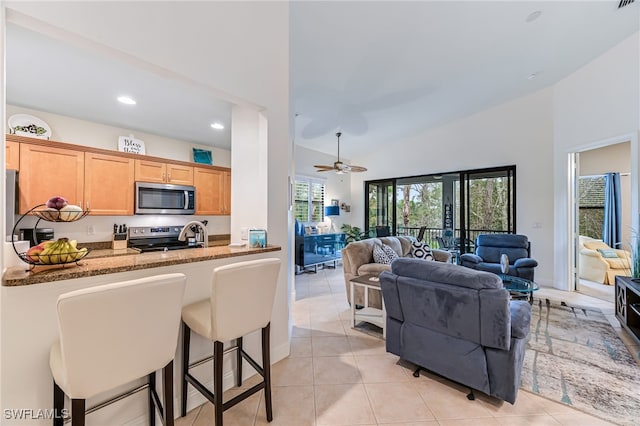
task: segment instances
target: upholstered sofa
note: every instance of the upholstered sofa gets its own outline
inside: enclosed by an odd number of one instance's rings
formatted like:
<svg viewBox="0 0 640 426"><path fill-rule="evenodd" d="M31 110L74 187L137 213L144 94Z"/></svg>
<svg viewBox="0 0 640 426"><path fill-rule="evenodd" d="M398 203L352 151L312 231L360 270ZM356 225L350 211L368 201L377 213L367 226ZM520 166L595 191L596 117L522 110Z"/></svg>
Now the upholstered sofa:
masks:
<svg viewBox="0 0 640 426"><path fill-rule="evenodd" d="M532 281L534 280L534 269L539 263L530 257L530 243L527 236L516 234L481 234L477 236L475 254L467 253L461 255L461 265L469 268L498 274L502 273L500 261L502 254L506 254L509 261L508 275L517 276Z"/></svg>
<svg viewBox="0 0 640 426"><path fill-rule="evenodd" d="M579 256L579 277L588 280L604 284L614 285L616 275L625 276L630 276L632 263L630 252L619 249L613 249L601 240L592 238L585 236L579 236L579 242L578 246Z"/></svg>
<svg viewBox="0 0 640 426"><path fill-rule="evenodd" d="M368 274L379 274L384 271L389 271L391 266L374 262L373 253L375 246L387 245L393 249L399 257L412 257L411 251L412 243L417 241L414 237L406 236L388 236L390 237L373 238L352 242L347 245L342 251L342 259L345 283L348 301L350 304L350 281L354 278ZM380 292L373 290L369 290L369 306L378 308L382 307ZM432 250L434 260L442 262L448 262L452 259L450 252L439 250ZM364 291L362 287L356 286L354 290L355 303L358 305L364 305Z"/></svg>
<svg viewBox="0 0 640 426"><path fill-rule="evenodd" d="M380 284L387 312L386 333L386 350L418 366L469 387L513 404L517 396L527 340L530 331L531 307L527 301L511 301L498 275L441 262L425 262L414 259L398 259L393 262L390 272L383 272L380 276Z"/></svg>

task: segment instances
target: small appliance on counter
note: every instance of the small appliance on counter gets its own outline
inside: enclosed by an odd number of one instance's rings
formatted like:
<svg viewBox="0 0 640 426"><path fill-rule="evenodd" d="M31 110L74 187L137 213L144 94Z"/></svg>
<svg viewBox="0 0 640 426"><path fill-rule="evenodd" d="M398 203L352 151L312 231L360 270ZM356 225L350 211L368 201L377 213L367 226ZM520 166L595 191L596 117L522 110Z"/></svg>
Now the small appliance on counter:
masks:
<svg viewBox="0 0 640 426"><path fill-rule="evenodd" d="M55 239L54 228L20 228L20 232L19 239L25 241L29 241L31 247L32 247L42 242Z"/></svg>

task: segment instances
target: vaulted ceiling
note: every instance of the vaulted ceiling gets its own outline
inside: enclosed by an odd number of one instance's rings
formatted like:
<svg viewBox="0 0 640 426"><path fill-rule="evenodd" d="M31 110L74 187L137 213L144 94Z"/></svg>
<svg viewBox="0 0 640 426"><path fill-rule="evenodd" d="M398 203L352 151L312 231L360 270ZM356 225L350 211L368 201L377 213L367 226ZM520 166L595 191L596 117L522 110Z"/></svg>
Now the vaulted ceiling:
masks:
<svg viewBox="0 0 640 426"><path fill-rule="evenodd" d="M466 1L389 1L319 2L295 1L290 3L290 69L296 144L334 155L336 148L335 131L342 130L341 150L345 157L351 158L357 151L417 133L554 84L639 30L640 7L637 2L618 10L618 1ZM188 83L134 68L115 59L9 24L7 31L7 103L23 106L218 147L230 147L230 103L218 99ZM115 96L128 92L139 100L134 109L115 103ZM228 127L223 131L214 131L209 125L214 121L222 122Z"/></svg>

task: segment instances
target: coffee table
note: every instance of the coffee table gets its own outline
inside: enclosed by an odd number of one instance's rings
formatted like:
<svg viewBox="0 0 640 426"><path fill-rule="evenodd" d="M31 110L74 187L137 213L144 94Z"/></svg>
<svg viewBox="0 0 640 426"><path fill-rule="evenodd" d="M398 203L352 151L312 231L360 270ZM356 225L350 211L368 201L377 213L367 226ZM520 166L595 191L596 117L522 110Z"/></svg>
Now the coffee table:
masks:
<svg viewBox="0 0 640 426"><path fill-rule="evenodd" d="M368 290L371 289L381 292L378 275L372 274L366 274L355 278L350 281L351 318L351 324L354 329L357 321L364 321L375 325L381 328L383 333L383 338L386 338L386 311L384 301L381 296L382 304L382 309L369 307ZM364 290L364 305L362 309L355 309L354 286L361 286Z"/></svg>
<svg viewBox="0 0 640 426"><path fill-rule="evenodd" d="M519 277L504 274L500 274L500 277L502 280L504 288L509 291L513 298L522 298L527 299L531 304L533 301L533 292L537 291L539 287L535 282Z"/></svg>

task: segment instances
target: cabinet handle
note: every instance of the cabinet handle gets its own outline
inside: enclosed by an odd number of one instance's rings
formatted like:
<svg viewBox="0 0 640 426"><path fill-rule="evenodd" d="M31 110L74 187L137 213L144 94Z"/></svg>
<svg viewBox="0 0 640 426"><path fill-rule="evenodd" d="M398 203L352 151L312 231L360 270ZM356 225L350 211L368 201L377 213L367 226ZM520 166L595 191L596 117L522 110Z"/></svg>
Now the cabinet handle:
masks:
<svg viewBox="0 0 640 426"><path fill-rule="evenodd" d="M165 182L166 182L166 175L163 171L162 176L162 181Z"/></svg>
<svg viewBox="0 0 640 426"><path fill-rule="evenodd" d="M171 181L171 177L170 172L167 176L167 182L170 182Z"/></svg>

